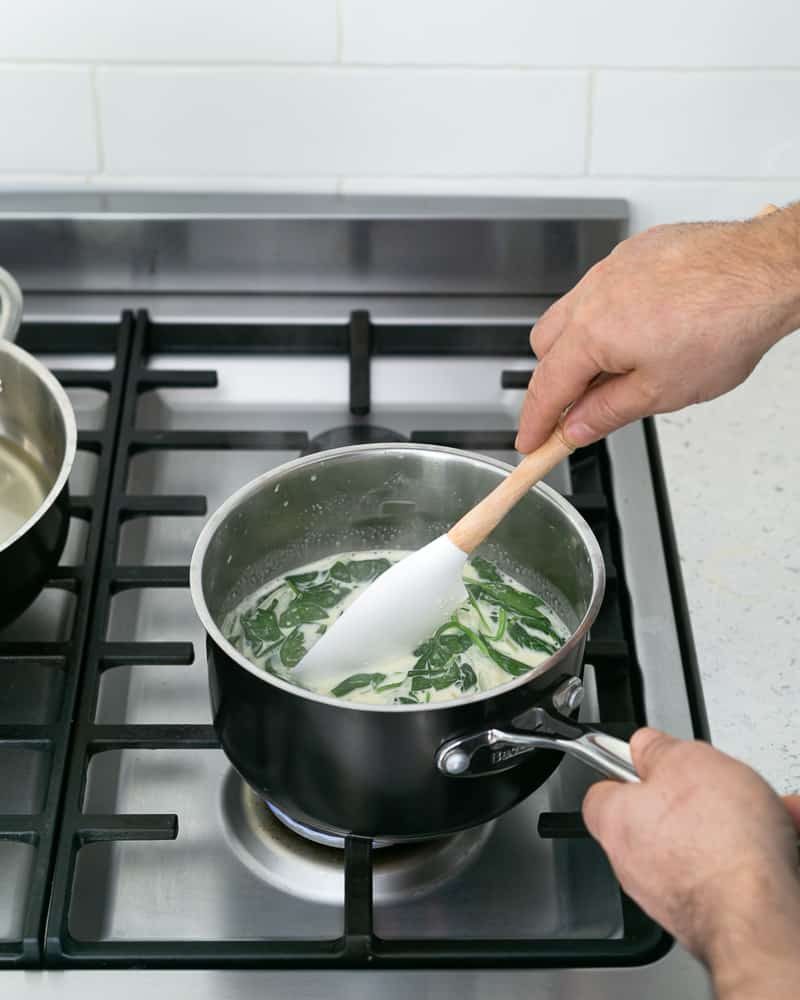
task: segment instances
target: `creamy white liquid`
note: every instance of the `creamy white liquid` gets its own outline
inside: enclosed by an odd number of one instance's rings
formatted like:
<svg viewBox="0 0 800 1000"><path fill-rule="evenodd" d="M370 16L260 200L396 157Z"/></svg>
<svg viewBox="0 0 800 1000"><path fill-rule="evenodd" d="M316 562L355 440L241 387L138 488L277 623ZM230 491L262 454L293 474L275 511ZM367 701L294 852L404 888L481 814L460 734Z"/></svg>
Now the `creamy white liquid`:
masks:
<svg viewBox="0 0 800 1000"><path fill-rule="evenodd" d="M37 511L48 491L44 488L42 471L28 455L14 443L0 436L0 546L13 535Z"/></svg>
<svg viewBox="0 0 800 1000"><path fill-rule="evenodd" d="M312 688L318 692L361 703L404 703L403 699L412 698L419 703L450 700L478 693L508 682L514 677L474 643L468 648L455 654L444 670L463 664L459 681L444 687L415 691L407 673L419 665L420 657L411 649L404 655L375 669L384 677L381 681L341 694L336 693L338 686ZM222 632L253 664L292 682L292 668L281 659L281 638L274 629L270 641L254 642L253 622L261 611L271 611L278 623L299 596L283 578L274 579L246 598L224 619ZM337 590L348 590L319 621L288 625L280 630L284 640L289 633L308 650L320 636L320 628L326 628L349 606L369 583L340 582L329 575L335 563L362 562L369 559L386 559L392 564L408 553L397 550L343 553L302 566L288 575L318 574L307 586L326 581ZM515 616L479 598L458 608L455 616L460 624L491 643L493 649L532 669L548 658L552 652L525 648L511 639L507 626ZM537 632L527 619L529 632L556 650L570 633L559 617L539 599L538 609L552 632ZM502 583L531 596L530 590L495 567ZM473 563L467 563L464 574L465 583L481 583ZM444 635L465 635L454 625ZM495 638L504 625L506 630L501 638ZM466 687L464 682L474 677L474 683ZM359 661L355 650L354 662Z"/></svg>

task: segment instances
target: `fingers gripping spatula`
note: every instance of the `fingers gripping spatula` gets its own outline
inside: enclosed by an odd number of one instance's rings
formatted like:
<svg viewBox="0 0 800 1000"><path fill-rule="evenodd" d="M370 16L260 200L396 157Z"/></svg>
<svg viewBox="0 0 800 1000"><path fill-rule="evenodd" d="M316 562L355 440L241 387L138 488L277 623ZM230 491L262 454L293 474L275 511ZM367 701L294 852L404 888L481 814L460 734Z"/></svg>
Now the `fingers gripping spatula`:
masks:
<svg viewBox="0 0 800 1000"><path fill-rule="evenodd" d="M293 677L306 685L321 686L339 680L343 675L377 667L413 649L430 636L467 598L462 575L467 558L486 538L526 492L574 450L565 440L559 427L537 451L531 453L490 493L465 515L445 534L395 564L366 589L316 643L293 670Z"/></svg>
<svg viewBox="0 0 800 1000"><path fill-rule="evenodd" d="M527 456L501 484L456 523L448 532L394 565L365 590L309 651L293 671L293 677L307 685L331 684L347 673L374 668L412 649L432 634L466 598L462 577L463 567L468 557L530 488L574 450L565 440L559 427L539 449ZM774 205L766 205L757 215L762 216L777 210Z"/></svg>

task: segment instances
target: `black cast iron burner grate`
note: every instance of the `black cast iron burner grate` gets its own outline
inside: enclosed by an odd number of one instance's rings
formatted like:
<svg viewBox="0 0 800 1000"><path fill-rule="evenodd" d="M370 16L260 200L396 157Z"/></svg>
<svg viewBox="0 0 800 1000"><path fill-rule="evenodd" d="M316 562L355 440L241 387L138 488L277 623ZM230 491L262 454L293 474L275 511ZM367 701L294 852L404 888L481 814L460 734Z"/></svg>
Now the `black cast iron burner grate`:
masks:
<svg viewBox="0 0 800 1000"><path fill-rule="evenodd" d="M150 431L136 428L136 409L140 391L157 387L214 387L216 372L147 369L148 354L184 352L350 354L350 406L356 426L370 410L369 360L373 354L499 354L528 357L527 329L504 326L490 328L439 326L428 329L373 326L365 313L354 313L349 324L308 326L157 325L144 313L124 318L117 335L117 363L111 377L113 403L105 435L87 435L81 444L99 449L105 462L97 490L105 490L104 525L94 525L89 557L94 579L92 595L84 590L79 639L83 671L80 682L73 676L75 716L61 812L48 798L49 827L0 816L1 827L15 837L52 837L59 825L44 954L45 965L79 967L303 967L563 966L637 964L651 960L668 947L668 937L622 895L624 934L616 939L476 940L383 940L373 929L371 842L349 837L345 847L344 933L336 940L82 941L70 935L69 918L77 856L82 847L98 841L166 840L178 837L177 815L90 815L81 811L90 759L101 751L127 749L217 749L213 727L198 725L100 725L94 721L102 672L119 666L176 665L193 662L191 642L118 642L105 639L112 597L129 587L184 588L188 585L188 566L127 566L116 563L122 522L144 515L197 516L207 512L204 496L127 496L126 481L130 456L147 449L267 449L304 451L314 447L305 432L247 431ZM619 550L606 451L599 444L570 459L574 493L570 498L598 533L609 570L607 595L587 648L586 659L598 667L600 713L605 725L617 723L621 733L629 733L643 717L624 583L616 572ZM475 449L512 449L514 432L453 431L415 431L410 439ZM544 813L538 827L543 837L586 837L579 814ZM38 883L38 915L25 930L31 936L25 960L36 962L48 882L46 870ZM54 739L62 766L51 779L57 800L70 719L67 713L57 734L28 733L29 740ZM95 343L96 331L75 325L76 340ZM49 329L29 329L31 345L41 348ZM25 655L43 655L40 648Z"/></svg>
<svg viewBox="0 0 800 1000"><path fill-rule="evenodd" d="M30 879L25 896L21 938L0 942L0 962L3 966L36 965L40 960L54 854L71 724L80 688L82 663L90 626L94 579L99 557L123 393L132 314L124 314L118 327L96 326L90 333L68 324L51 327L45 335L29 326L19 336L20 345L37 353L45 363L51 352L87 355L111 353L113 365L108 369L73 369L53 371L64 388L99 390L106 394L105 418L101 430L78 430L78 450L98 456L93 493L84 496L70 495L70 517L86 522L88 529L83 557L77 565L60 565L46 586L67 591L75 596L75 607L68 636L61 641L0 641L0 714L0 750L17 749L39 752L48 763L41 810L33 815L0 815L0 840L29 844L34 853ZM0 783L12 787L19 775L0 773ZM8 691L12 676L17 682L17 697L13 700ZM47 722L26 720L44 716ZM16 721L7 722L12 713Z"/></svg>

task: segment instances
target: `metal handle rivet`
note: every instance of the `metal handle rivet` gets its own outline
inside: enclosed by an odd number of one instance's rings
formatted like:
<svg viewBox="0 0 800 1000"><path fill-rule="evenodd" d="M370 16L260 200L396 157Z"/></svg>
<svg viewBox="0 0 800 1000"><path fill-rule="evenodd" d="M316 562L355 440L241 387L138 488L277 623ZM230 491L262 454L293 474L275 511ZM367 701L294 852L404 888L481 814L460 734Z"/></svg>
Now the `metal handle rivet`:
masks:
<svg viewBox="0 0 800 1000"><path fill-rule="evenodd" d="M469 756L462 751L454 751L446 756L444 763L445 769L448 774L458 774L463 772L469 767Z"/></svg>

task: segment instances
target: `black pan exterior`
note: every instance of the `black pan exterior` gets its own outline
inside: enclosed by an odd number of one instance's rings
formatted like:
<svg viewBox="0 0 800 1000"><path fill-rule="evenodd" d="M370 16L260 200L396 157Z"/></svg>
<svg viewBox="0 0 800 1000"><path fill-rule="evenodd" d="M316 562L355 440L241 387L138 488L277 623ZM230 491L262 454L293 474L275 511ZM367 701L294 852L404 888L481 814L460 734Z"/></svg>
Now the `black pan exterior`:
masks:
<svg viewBox="0 0 800 1000"><path fill-rule="evenodd" d="M583 650L581 645L549 672L497 697L473 702L455 701L445 707L390 712L352 709L295 694L247 672L209 637L207 655L214 726L226 755L252 788L300 822L332 834L403 840L439 836L484 823L511 808L545 782L563 757L559 752L536 750L509 770L484 777L453 779L439 773L435 763L436 750L447 740L495 725L504 726L535 705L549 705L551 692L567 677L578 672Z"/></svg>
<svg viewBox="0 0 800 1000"><path fill-rule="evenodd" d="M0 626L5 625L20 615L38 595L52 575L60 559L67 537L70 515L69 489L66 484L45 513L18 538L0 553Z"/></svg>

